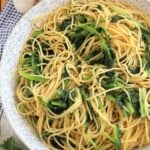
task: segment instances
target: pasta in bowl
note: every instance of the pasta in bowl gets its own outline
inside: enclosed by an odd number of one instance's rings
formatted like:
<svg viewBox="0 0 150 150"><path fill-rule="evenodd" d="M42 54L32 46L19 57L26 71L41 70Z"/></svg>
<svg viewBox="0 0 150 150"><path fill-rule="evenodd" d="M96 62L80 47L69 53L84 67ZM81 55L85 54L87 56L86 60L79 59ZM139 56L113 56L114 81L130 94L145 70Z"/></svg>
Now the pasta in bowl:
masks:
<svg viewBox="0 0 150 150"><path fill-rule="evenodd" d="M150 93L149 89L150 85L149 71L150 29L150 16L130 5L125 3L101 0L72 0L71 2L58 8L52 12L35 18L32 22L32 30L24 45L19 57L17 68L17 84L15 89L17 104L17 111L22 115L26 117L35 128L41 140L48 148L53 150L58 149L62 149L66 150L75 149L104 150L111 149L121 150L132 149L136 147L141 147L150 143L149 124L150 126L149 105Z"/></svg>

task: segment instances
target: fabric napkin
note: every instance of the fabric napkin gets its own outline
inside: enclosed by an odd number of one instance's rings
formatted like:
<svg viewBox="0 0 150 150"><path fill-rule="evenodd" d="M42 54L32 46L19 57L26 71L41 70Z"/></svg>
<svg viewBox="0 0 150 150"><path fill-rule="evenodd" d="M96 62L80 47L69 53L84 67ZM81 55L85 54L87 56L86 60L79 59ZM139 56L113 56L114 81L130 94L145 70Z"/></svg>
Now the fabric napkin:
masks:
<svg viewBox="0 0 150 150"><path fill-rule="evenodd" d="M8 2L2 11L1 13L0 11L0 58L1 58L3 51L5 43L12 30L21 17L22 15L21 13L17 12L17 11L14 6L13 4L13 0L9 0ZM0 103L0 112L1 114L2 107L1 100Z"/></svg>

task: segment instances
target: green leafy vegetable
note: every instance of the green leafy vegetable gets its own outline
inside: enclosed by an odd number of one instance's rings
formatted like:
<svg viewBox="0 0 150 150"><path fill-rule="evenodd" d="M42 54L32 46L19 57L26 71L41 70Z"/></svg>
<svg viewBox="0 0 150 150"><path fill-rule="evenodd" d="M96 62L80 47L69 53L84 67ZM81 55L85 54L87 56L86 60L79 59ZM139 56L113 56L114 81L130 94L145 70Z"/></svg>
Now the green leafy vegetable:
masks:
<svg viewBox="0 0 150 150"><path fill-rule="evenodd" d="M112 10L119 15L126 17L130 17L128 13L127 11L126 13L126 10L116 5L109 5L110 9Z"/></svg>
<svg viewBox="0 0 150 150"><path fill-rule="evenodd" d="M139 88L139 96L140 108L140 112L142 117L146 117L147 113L146 115L145 105L144 100L145 102L146 92L146 88Z"/></svg>
<svg viewBox="0 0 150 150"><path fill-rule="evenodd" d="M114 131L114 141L116 148L116 150L121 150L121 131L118 123L117 123L115 128Z"/></svg>
<svg viewBox="0 0 150 150"><path fill-rule="evenodd" d="M111 22L114 23L118 22L120 20L124 19L122 16L116 15L112 17Z"/></svg>
<svg viewBox="0 0 150 150"><path fill-rule="evenodd" d="M38 56L35 51L33 52L32 53L31 61L32 69L34 74L39 74L40 72L39 67L36 65L40 63L39 62Z"/></svg>
<svg viewBox="0 0 150 150"><path fill-rule="evenodd" d="M60 100L56 100L58 101L51 101L51 105L59 107L66 108L67 107L66 103L64 103Z"/></svg>
<svg viewBox="0 0 150 150"><path fill-rule="evenodd" d="M54 51L51 49L48 48L50 48L50 44L48 40L47 40L43 42L41 41L40 43L43 50L44 50L49 49L51 56L53 53L54 55Z"/></svg>
<svg viewBox="0 0 150 150"><path fill-rule="evenodd" d="M97 48L93 50L92 51L90 54L85 57L85 61L87 61L96 56L100 53L101 49L99 48Z"/></svg>
<svg viewBox="0 0 150 150"><path fill-rule="evenodd" d="M129 92L130 96L130 102L131 102L134 109L134 115L136 116L140 116L140 108L139 95L139 91L137 90L133 90Z"/></svg>
<svg viewBox="0 0 150 150"><path fill-rule="evenodd" d="M90 95L89 90L87 85L84 85L80 87L80 90L83 100L87 100L87 99Z"/></svg>
<svg viewBox="0 0 150 150"><path fill-rule="evenodd" d="M147 73L147 77L150 78L150 46L147 46L146 49L146 58L145 56L143 63L144 61L144 66L146 64L145 70Z"/></svg>
<svg viewBox="0 0 150 150"><path fill-rule="evenodd" d="M32 39L28 39L26 43L26 44L31 45L32 45L32 44L34 40Z"/></svg>
<svg viewBox="0 0 150 150"><path fill-rule="evenodd" d="M103 11L103 7L99 4L97 7L99 10Z"/></svg>
<svg viewBox="0 0 150 150"><path fill-rule="evenodd" d="M126 111L128 113L131 115L134 115L135 111L135 110L131 102L127 99L123 102L125 103L125 108L123 105L123 107Z"/></svg>
<svg viewBox="0 0 150 150"><path fill-rule="evenodd" d="M69 75L65 66L62 74L62 78L68 77Z"/></svg>
<svg viewBox="0 0 150 150"><path fill-rule="evenodd" d="M27 88L24 88L23 93L24 96L29 98L33 97L33 94L31 90Z"/></svg>
<svg viewBox="0 0 150 150"><path fill-rule="evenodd" d="M150 43L150 29L146 29L146 28L141 26L142 36L143 41L147 44L149 45Z"/></svg>
<svg viewBox="0 0 150 150"><path fill-rule="evenodd" d="M101 111L102 113L104 110L104 106L102 102L100 97L97 97L99 106L99 108Z"/></svg>
<svg viewBox="0 0 150 150"><path fill-rule="evenodd" d="M97 36L101 45L103 49L104 58L103 59L103 64L108 67L112 67L113 63L114 63L115 55L111 48L110 47L109 42L109 38L107 32L101 27L100 27L96 29L90 25L86 24L79 24L79 27L89 32L90 34L95 35ZM98 33L99 29L101 32L102 30L105 35L106 37L106 40L101 36L100 35L99 31Z"/></svg>
<svg viewBox="0 0 150 150"><path fill-rule="evenodd" d="M77 26L72 29L70 30L69 31L67 35L69 39L71 42L71 44L72 42L77 50L80 46L81 46L85 39L88 35L89 33L88 32L83 30Z"/></svg>
<svg viewBox="0 0 150 150"><path fill-rule="evenodd" d="M89 129L90 121L91 121L89 115L87 113L86 117L86 121L84 125L85 133L87 133L88 127Z"/></svg>
<svg viewBox="0 0 150 150"><path fill-rule="evenodd" d="M19 107L19 110L24 113L27 111L26 105L25 104L21 104Z"/></svg>
<svg viewBox="0 0 150 150"><path fill-rule="evenodd" d="M68 37L71 41L73 43L76 45L76 48L79 48L81 44L82 44L85 39L89 34L97 36L102 47L103 51L103 55L104 55L102 63L103 64L108 67L112 67L113 64L115 59L115 55L110 46L110 42L109 42L110 40L108 34L105 29L101 28L103 27L97 27L99 28L94 27L93 24L86 23L84 24L79 24L74 28L72 29L74 30L69 31L68 36ZM106 39L102 38L104 37L100 35L100 31L101 32L105 35Z"/></svg>
<svg viewBox="0 0 150 150"><path fill-rule="evenodd" d="M90 52L92 53L87 54L84 59L86 60L84 61L88 61L90 65L98 64L102 64L103 62L103 56L101 54L101 49L99 48L95 48L95 49Z"/></svg>
<svg viewBox="0 0 150 150"><path fill-rule="evenodd" d="M24 56L20 59L20 63L23 67L24 68L28 67L29 68L33 70L31 71L35 74L40 74L41 71L39 66L37 65L41 63L40 59L39 58L38 50L36 49L32 52L26 52Z"/></svg>
<svg viewBox="0 0 150 150"><path fill-rule="evenodd" d="M117 123L114 129L113 137L112 135L111 137L108 133L104 132L103 131L103 135L107 137L111 142L115 144L116 150L121 150L121 131L118 123Z"/></svg>
<svg viewBox="0 0 150 150"><path fill-rule="evenodd" d="M30 80L32 80L42 82L49 80L50 79L41 75L30 74L25 72L26 71L19 70L18 72L20 76L22 76L27 79Z"/></svg>
<svg viewBox="0 0 150 150"><path fill-rule="evenodd" d="M78 27L84 29L85 31L89 31L87 32L97 36L99 38L101 39L99 40L102 40L98 31L94 28L93 24L87 24L89 23L85 24L79 24Z"/></svg>
<svg viewBox="0 0 150 150"><path fill-rule="evenodd" d="M17 146L13 137L8 138L5 142L4 140L4 143L0 145L0 148L2 148L2 150L20 150L22 149Z"/></svg>
<svg viewBox="0 0 150 150"><path fill-rule="evenodd" d="M91 79L92 78L92 74L88 73L90 74L84 74L82 75L82 79L86 81L87 80Z"/></svg>
<svg viewBox="0 0 150 150"><path fill-rule="evenodd" d="M132 115L134 114L134 109L132 105L132 103L130 103L129 99L128 99L126 94L123 92L124 93L120 93L120 95L118 95L116 100L117 100L118 105L122 108L125 115L127 114Z"/></svg>
<svg viewBox="0 0 150 150"><path fill-rule="evenodd" d="M60 114L68 108L73 104L73 102L70 97L70 90L59 90L57 94L57 97L53 99L49 100L49 101L47 105L48 108L53 112L57 114ZM72 96L75 97L75 95Z"/></svg>
<svg viewBox="0 0 150 150"><path fill-rule="evenodd" d="M61 25L60 24L60 28L63 32L71 23L71 19L67 19L63 20L63 21Z"/></svg>
<svg viewBox="0 0 150 150"><path fill-rule="evenodd" d="M112 71L111 72L107 72L106 75L106 79L103 79L102 82L102 87L104 87L106 89L112 88L120 86L120 87L124 87L125 83L125 81L124 80L120 78L118 74Z"/></svg>
<svg viewBox="0 0 150 150"><path fill-rule="evenodd" d="M138 110L140 109L139 102L139 98L138 91L134 91L134 89L132 92L128 92L130 93L130 97L129 98L125 92L120 90L121 91L117 90L119 91L111 92L107 95L111 100L112 100L116 102L121 108L125 116L126 115L131 115L138 116L140 115L140 111Z"/></svg>
<svg viewBox="0 0 150 150"><path fill-rule="evenodd" d="M110 46L110 42L109 42L110 40L108 34L105 29L104 29L101 27L96 28L92 25L94 24L86 23L84 24L79 24L68 33L68 36L71 41L71 42L75 44L76 48L79 48L85 39L89 34L97 36L102 47L103 51L103 60L98 62L100 63L99 64L101 63L108 67L112 67L113 64L115 59L115 55ZM103 36L101 36L100 32L102 32L104 34L106 38L104 40ZM93 55L95 54L90 54ZM86 59L88 59L87 57Z"/></svg>
<svg viewBox="0 0 150 150"><path fill-rule="evenodd" d="M66 103L60 100L55 99L52 103L50 102L49 101L48 107L52 112L56 114L60 114L64 112L67 108ZM54 101L57 101L54 103L59 103L59 105L54 104L53 105Z"/></svg>
<svg viewBox="0 0 150 150"><path fill-rule="evenodd" d="M88 135L89 142L91 143L94 148L94 150L100 150L100 149L92 138Z"/></svg>
<svg viewBox="0 0 150 150"><path fill-rule="evenodd" d="M138 66L134 68L129 67L129 71L133 74L136 74L140 72L140 67Z"/></svg>
<svg viewBox="0 0 150 150"><path fill-rule="evenodd" d="M76 22L79 23L87 23L87 18L82 14L76 14L75 17Z"/></svg>
<svg viewBox="0 0 150 150"><path fill-rule="evenodd" d="M38 36L43 33L45 32L43 30L39 30L37 31L33 31L32 34L33 39L34 38Z"/></svg>
<svg viewBox="0 0 150 150"><path fill-rule="evenodd" d="M142 39L144 42L146 46L145 50L146 54L145 60L147 61L143 61L146 63L146 68L145 69L147 72L148 77L150 77L150 29L145 28L144 26L140 24L142 35Z"/></svg>
<svg viewBox="0 0 150 150"><path fill-rule="evenodd" d="M141 29L142 35L142 40L145 42L146 46L146 51L149 52L150 50L149 51L150 47L150 29L147 29L144 25L140 24L139 25Z"/></svg>

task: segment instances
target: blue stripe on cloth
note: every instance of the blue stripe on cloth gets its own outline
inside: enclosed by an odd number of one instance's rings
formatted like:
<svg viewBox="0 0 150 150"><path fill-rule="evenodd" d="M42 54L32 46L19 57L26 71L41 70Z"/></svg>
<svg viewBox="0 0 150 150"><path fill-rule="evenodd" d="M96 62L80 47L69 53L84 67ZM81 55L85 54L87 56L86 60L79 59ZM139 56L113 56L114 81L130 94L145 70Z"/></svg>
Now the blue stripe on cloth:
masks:
<svg viewBox="0 0 150 150"><path fill-rule="evenodd" d="M1 13L0 11L0 59L1 57L5 43L12 30L21 17L23 15L18 12L17 11L14 6L13 3L13 2L14 1L10 0L8 2L2 11ZM0 111L1 113L2 106L1 101L0 104Z"/></svg>

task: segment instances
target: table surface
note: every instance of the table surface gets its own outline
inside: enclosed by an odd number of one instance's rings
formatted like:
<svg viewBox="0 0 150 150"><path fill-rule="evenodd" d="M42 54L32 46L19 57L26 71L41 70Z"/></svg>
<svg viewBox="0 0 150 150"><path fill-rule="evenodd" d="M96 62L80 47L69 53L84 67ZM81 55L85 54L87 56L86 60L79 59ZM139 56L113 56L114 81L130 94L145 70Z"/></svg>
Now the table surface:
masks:
<svg viewBox="0 0 150 150"><path fill-rule="evenodd" d="M0 10L2 10L2 9L6 4L8 0L1 0L0 3Z"/></svg>

